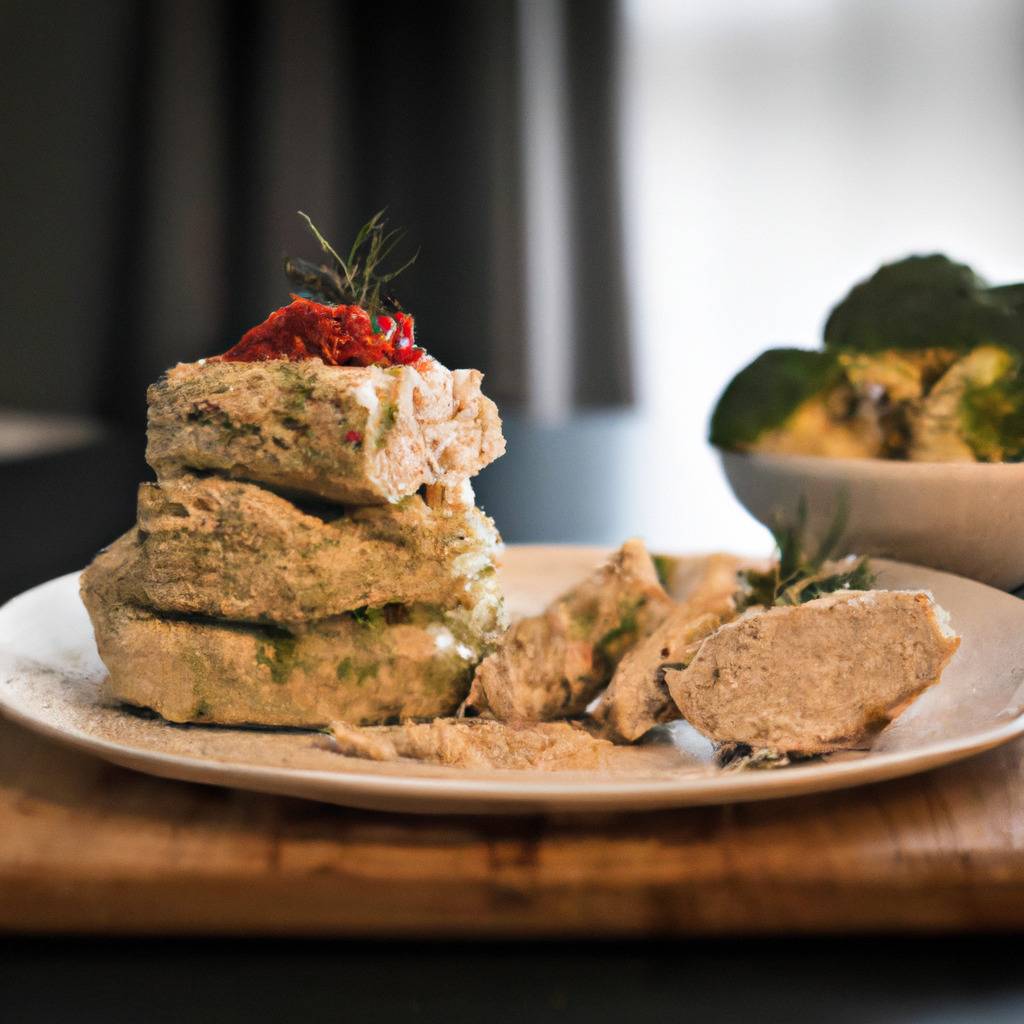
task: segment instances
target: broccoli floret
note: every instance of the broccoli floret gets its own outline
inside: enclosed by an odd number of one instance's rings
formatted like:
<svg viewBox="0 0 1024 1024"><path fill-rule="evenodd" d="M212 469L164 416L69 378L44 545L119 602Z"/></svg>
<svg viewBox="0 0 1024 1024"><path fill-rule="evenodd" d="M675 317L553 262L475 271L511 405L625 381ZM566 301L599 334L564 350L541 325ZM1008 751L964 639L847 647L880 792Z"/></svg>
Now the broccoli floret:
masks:
<svg viewBox="0 0 1024 1024"><path fill-rule="evenodd" d="M1012 309L1020 314L1024 314L1024 283L1016 283L989 288L989 295L996 301Z"/></svg>
<svg viewBox="0 0 1024 1024"><path fill-rule="evenodd" d="M960 420L963 436L979 461L1021 461L1024 457L1024 384L1018 363L1010 373L985 386L967 385L960 403Z"/></svg>
<svg viewBox="0 0 1024 1024"><path fill-rule="evenodd" d="M871 352L888 349L948 348L962 353L987 342L1024 350L1024 296L1019 285L992 289L968 266L953 262L943 255L914 256L882 267L870 278L856 285L828 316L824 333L826 348Z"/></svg>
<svg viewBox="0 0 1024 1024"><path fill-rule="evenodd" d="M1021 356L1005 348L987 345L978 347L954 363L932 388L911 416L910 458L919 461L1002 461L1019 457L1024 435L1024 387L1020 375Z"/></svg>
<svg viewBox="0 0 1024 1024"><path fill-rule="evenodd" d="M765 431L780 427L803 402L824 392L840 379L841 369L835 353L789 348L767 350L736 375L723 392L711 417L709 441L720 448L733 449L749 446Z"/></svg>

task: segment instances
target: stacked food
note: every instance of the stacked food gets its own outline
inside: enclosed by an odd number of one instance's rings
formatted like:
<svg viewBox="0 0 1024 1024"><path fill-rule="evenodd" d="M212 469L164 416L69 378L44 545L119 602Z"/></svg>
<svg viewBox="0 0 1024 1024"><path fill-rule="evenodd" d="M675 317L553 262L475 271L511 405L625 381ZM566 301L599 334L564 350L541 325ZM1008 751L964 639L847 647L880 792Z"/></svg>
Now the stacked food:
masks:
<svg viewBox="0 0 1024 1024"><path fill-rule="evenodd" d="M734 378L720 398L711 423L711 442L723 449L781 454L892 458L934 462L979 461L1018 461L1024 458L1024 285L990 286L967 266L936 255L910 258L884 267L856 287L833 309L825 325L823 350L784 348L767 350Z"/></svg>
<svg viewBox="0 0 1024 1024"><path fill-rule="evenodd" d="M412 318L382 297L374 269L387 238L377 217L347 259L332 267L288 261L291 279L326 302L298 295L221 356L175 367L149 390L149 460L158 481L140 486L137 525L97 557L82 577L82 592L109 675L107 694L116 701L152 709L170 721L321 727L334 720L374 723L452 714L465 698L474 669L504 627L502 598L493 573L500 540L491 520L475 507L469 479L505 451L500 421L476 370L448 370L414 344Z"/></svg>
<svg viewBox="0 0 1024 1024"><path fill-rule="evenodd" d="M594 769L664 724L684 720L711 740L730 764L773 764L863 745L939 678L959 643L929 593L878 591L866 560L837 559L841 522L812 555L806 552L800 525L777 534L778 559L756 566L726 555L686 559L654 558L634 539L538 614L521 618L506 630L494 564L500 542L492 522L475 506L469 479L505 450L497 410L481 392L479 371L446 369L415 345L412 319L380 291L391 276L374 271L393 239L375 217L344 260L318 235L333 264L286 263L299 293L223 355L175 367L149 391L149 460L158 481L140 486L136 526L97 557L82 577L82 592L109 675L106 695L115 702L151 709L169 721L329 729L339 752L375 760L412 759L473 768Z"/></svg>

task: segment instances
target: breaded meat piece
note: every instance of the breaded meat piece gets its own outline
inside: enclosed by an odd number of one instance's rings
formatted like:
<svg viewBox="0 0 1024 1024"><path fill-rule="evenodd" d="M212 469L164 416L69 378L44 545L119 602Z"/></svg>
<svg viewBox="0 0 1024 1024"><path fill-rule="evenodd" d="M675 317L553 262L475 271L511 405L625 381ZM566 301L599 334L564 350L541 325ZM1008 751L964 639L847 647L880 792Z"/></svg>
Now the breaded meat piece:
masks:
<svg viewBox="0 0 1024 1024"><path fill-rule="evenodd" d="M294 625L372 605L426 603L444 606L464 604L469 598L469 584L492 572L501 541L491 520L476 508L428 507L417 494L388 505L306 511L288 500L253 484L210 477L185 476L139 487L137 527L112 547L123 558L119 571L122 597L159 611L197 614L235 621Z"/></svg>
<svg viewBox="0 0 1024 1024"><path fill-rule="evenodd" d="M494 651L478 667L465 710L517 725L580 715L592 699L607 684L626 651L651 634L674 605L659 582L651 557L639 540L630 540L589 578L560 597L540 615L524 618L513 624Z"/></svg>
<svg viewBox="0 0 1024 1024"><path fill-rule="evenodd" d="M622 658L608 687L594 713L594 718L605 726L610 737L619 742L634 742L656 725L680 718L679 711L666 686L665 673L669 667L677 669L685 667L696 654L705 638L715 631L721 623L720 616L710 613L694 615L689 605L683 604L673 609L650 636L639 643Z"/></svg>
<svg viewBox="0 0 1024 1024"><path fill-rule="evenodd" d="M752 611L712 633L685 669L665 671L665 682L683 718L712 740L782 753L816 754L863 746L926 689L937 683L960 642L946 624L946 616L927 592L895 591L842 591L798 605Z"/></svg>
<svg viewBox="0 0 1024 1024"><path fill-rule="evenodd" d="M252 362L203 361L177 365L148 390L149 410L147 460L162 480L194 470L208 470L295 494L347 505L379 504L404 498L425 485L456 487L505 452L500 420L494 403L480 392L481 374L475 370L450 370L426 356L414 366L325 367L321 360Z"/></svg>
<svg viewBox="0 0 1024 1024"><path fill-rule="evenodd" d="M665 666L682 668L696 652L701 641L721 623L734 617L738 571L752 563L732 554L714 553L709 555L680 557L658 556L656 562L667 592L678 603L650 637L640 643L623 658L593 714L616 742L633 742L656 725L679 718L679 713L664 683Z"/></svg>
<svg viewBox="0 0 1024 1024"><path fill-rule="evenodd" d="M474 668L500 630L501 596L492 577L476 582L471 607L448 609L423 604L370 609L309 623L297 635L279 628L157 613L120 599L117 579L103 553L83 574L81 592L94 628L99 653L110 674L103 690L107 700L148 708L170 721L320 728L337 719L364 724L451 715L466 697Z"/></svg>

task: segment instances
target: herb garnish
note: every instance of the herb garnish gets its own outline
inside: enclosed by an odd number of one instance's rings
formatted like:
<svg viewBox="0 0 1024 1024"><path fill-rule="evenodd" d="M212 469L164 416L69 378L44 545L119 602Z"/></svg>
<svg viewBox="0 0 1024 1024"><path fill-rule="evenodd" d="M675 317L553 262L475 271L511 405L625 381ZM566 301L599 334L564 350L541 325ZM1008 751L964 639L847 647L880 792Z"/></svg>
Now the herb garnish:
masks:
<svg viewBox="0 0 1024 1024"><path fill-rule="evenodd" d="M808 551L806 535L808 510L805 496L799 500L795 523L786 525L776 520L771 529L779 556L768 571L742 570L738 573L740 588L734 599L740 612L755 606L798 605L827 594L842 590L868 590L874 587L876 578L867 558L836 560L848 521L848 502L845 496L840 499L833 522L814 551Z"/></svg>
<svg viewBox="0 0 1024 1024"><path fill-rule="evenodd" d="M366 310L374 321L378 313L390 314L402 311L401 303L385 288L417 259L419 251L397 269L383 273L382 268L404 236L404 231L398 229L388 230L382 209L376 213L360 228L346 258L342 258L317 228L308 215L299 211L331 263L320 264L294 257L285 257L284 268L286 276L301 296L330 305L356 305Z"/></svg>

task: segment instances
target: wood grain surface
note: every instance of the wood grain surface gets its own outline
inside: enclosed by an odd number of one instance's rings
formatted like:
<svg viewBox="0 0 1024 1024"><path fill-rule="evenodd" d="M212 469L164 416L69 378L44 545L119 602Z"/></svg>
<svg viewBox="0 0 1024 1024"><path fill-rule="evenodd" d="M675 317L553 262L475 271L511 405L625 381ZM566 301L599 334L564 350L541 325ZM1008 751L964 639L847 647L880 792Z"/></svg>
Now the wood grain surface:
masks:
<svg viewBox="0 0 1024 1024"><path fill-rule="evenodd" d="M392 936L617 936L997 930L1024 928L1024 742L926 775L834 794L745 805L640 814L490 818L388 815L147 777L62 748L0 720L0 930L19 932Z"/></svg>

